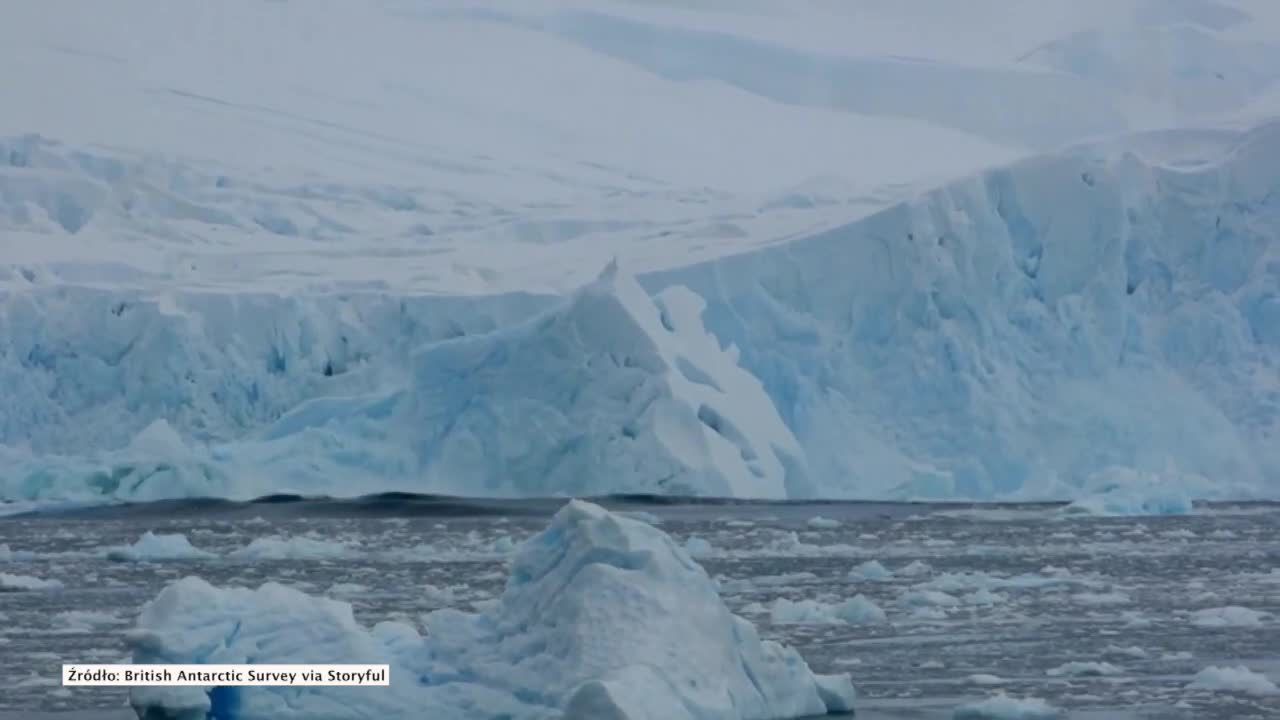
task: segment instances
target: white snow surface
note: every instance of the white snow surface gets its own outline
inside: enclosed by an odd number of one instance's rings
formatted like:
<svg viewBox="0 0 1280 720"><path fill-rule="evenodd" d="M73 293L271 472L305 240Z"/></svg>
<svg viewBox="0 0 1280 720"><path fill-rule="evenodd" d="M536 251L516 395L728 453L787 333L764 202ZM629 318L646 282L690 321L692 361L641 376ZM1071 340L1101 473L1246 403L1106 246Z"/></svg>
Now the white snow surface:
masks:
<svg viewBox="0 0 1280 720"><path fill-rule="evenodd" d="M243 662L384 662L391 663L391 688L238 688L211 693L199 688L133 689L134 707L174 713L186 709L226 720L370 717L485 717L638 720L762 720L798 717L851 709L854 694L848 676L815 676L795 651L758 637L752 625L728 611L707 574L668 535L642 522L615 515L587 502L571 501L555 516L546 530L527 541L515 556L504 594L478 615L444 608L426 616L427 636L407 625L390 621L368 629L356 624L349 603L314 597L271 582L255 589L217 588L194 576L172 583L145 607L131 636L134 662L238 663Z"/></svg>
<svg viewBox="0 0 1280 720"><path fill-rule="evenodd" d="M0 28L0 379L0 499L20 502L405 490L503 496L651 492L707 495L912 499L1082 499L1075 509L1106 514L1188 512L1193 499L1280 496L1280 10L1269 0L1105 0L732 3L654 0L538 0L516 3L154 0L84 3L16 3Z"/></svg>

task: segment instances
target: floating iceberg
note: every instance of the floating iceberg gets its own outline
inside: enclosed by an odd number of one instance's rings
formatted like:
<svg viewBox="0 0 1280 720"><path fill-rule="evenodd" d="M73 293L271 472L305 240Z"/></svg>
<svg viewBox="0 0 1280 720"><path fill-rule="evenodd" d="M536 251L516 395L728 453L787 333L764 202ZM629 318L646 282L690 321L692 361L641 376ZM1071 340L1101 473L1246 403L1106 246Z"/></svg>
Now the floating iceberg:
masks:
<svg viewBox="0 0 1280 720"><path fill-rule="evenodd" d="M863 595L859 594L840 603L830 604L810 599L795 601L784 598L776 599L770 609L770 616L773 623L778 624L879 624L887 621L887 616L884 610Z"/></svg>
<svg viewBox="0 0 1280 720"><path fill-rule="evenodd" d="M232 559L249 561L268 560L318 560L348 558L355 554L356 550L343 543L300 536L289 537L269 536L254 539L246 546L233 551L227 556Z"/></svg>
<svg viewBox="0 0 1280 720"><path fill-rule="evenodd" d="M869 560L862 563L848 572L848 579L854 581L858 580L879 581L889 580L893 577L893 573L877 560Z"/></svg>
<svg viewBox="0 0 1280 720"><path fill-rule="evenodd" d="M194 547L183 534L157 534L147 531L134 544L108 549L107 554L108 559L119 561L151 562L160 561L198 560L216 557L213 553Z"/></svg>
<svg viewBox="0 0 1280 720"><path fill-rule="evenodd" d="M1280 695L1280 688L1265 675L1243 666L1209 666L1197 673L1187 685L1186 689L1232 692L1239 692L1254 695Z"/></svg>
<svg viewBox="0 0 1280 720"><path fill-rule="evenodd" d="M30 551L13 550L6 544L0 544L0 562L16 562L33 560L36 554Z"/></svg>
<svg viewBox="0 0 1280 720"><path fill-rule="evenodd" d="M46 580L32 576L6 573L0 572L0 592L14 592L31 591L58 590L63 588L63 582L56 580Z"/></svg>
<svg viewBox="0 0 1280 720"><path fill-rule="evenodd" d="M1256 627L1261 625L1263 619L1269 616L1269 614L1238 606L1227 606L1201 609L1192 613L1191 623L1197 627L1212 628L1241 627Z"/></svg>
<svg viewBox="0 0 1280 720"><path fill-rule="evenodd" d="M710 720L794 718L852 709L853 689L847 676L816 676L794 650L759 638L751 624L727 611L707 573L662 531L584 502L572 501L557 513L548 528L525 543L515 557L504 594L478 615L445 608L427 616L427 636L402 623L382 623L368 630L355 622L350 605L269 583L257 589L216 588L193 576L171 584L143 609L131 638L134 662L213 663L390 662L391 688L136 688L131 697L140 714L241 719L408 717L454 718L491 717L594 720Z"/></svg>
<svg viewBox="0 0 1280 720"><path fill-rule="evenodd" d="M959 706L953 712L953 720L1055 720L1064 716L1060 711L1039 698L1015 698L999 693L984 700Z"/></svg>

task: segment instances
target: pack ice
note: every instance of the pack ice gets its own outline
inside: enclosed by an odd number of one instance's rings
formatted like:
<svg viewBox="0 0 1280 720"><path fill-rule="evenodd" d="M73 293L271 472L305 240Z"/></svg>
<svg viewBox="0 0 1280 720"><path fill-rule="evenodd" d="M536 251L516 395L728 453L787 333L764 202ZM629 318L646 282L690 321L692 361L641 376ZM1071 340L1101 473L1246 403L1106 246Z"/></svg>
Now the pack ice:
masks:
<svg viewBox="0 0 1280 720"><path fill-rule="evenodd" d="M760 638L750 623L728 612L705 571L664 533L647 524L610 513L591 503L571 501L558 512L546 529L519 548L504 594L479 615L444 609L427 616L425 637L407 624L389 622L367 629L354 622L350 605L268 583L256 589L216 588L194 576L172 583L145 607L131 636L134 663L206 663L389 662L391 688L135 688L130 699L140 717L239 719L407 717L611 720L763 720L801 717L851 710L854 694L848 675L816 676L794 650Z"/></svg>

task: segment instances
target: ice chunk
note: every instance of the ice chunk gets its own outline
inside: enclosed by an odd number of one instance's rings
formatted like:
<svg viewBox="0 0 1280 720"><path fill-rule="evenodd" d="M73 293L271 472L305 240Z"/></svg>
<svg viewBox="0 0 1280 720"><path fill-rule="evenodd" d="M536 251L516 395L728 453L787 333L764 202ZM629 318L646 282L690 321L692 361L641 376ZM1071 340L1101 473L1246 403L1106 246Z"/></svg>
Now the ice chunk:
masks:
<svg viewBox="0 0 1280 720"><path fill-rule="evenodd" d="M1255 695L1280 695L1280 688L1267 677L1244 666L1229 667L1209 666L1197 673L1186 687L1195 690L1239 692Z"/></svg>
<svg viewBox="0 0 1280 720"><path fill-rule="evenodd" d="M776 624L874 624L886 622L887 616L881 608L861 594L848 600L834 604L830 604L811 599L803 599L798 601L782 598L775 600L770 609L771 621Z"/></svg>
<svg viewBox="0 0 1280 720"><path fill-rule="evenodd" d="M68 633L82 633L106 626L123 624L127 621L108 612L94 611L68 611L58 613L53 624L57 632Z"/></svg>
<svg viewBox="0 0 1280 720"><path fill-rule="evenodd" d="M9 562L28 561L35 558L35 554L30 551L17 551L11 550L7 544L0 544L0 562Z"/></svg>
<svg viewBox="0 0 1280 720"><path fill-rule="evenodd" d="M216 557L213 553L194 547L183 534L155 534L148 530L134 544L108 549L107 554L108 559L119 561L150 561L200 560Z"/></svg>
<svg viewBox="0 0 1280 720"><path fill-rule="evenodd" d="M1202 609L1194 612L1191 617L1191 624L1205 628L1240 627L1255 627L1260 625L1262 620L1268 613L1256 611L1248 608L1237 606L1227 606Z"/></svg>
<svg viewBox="0 0 1280 720"><path fill-rule="evenodd" d="M300 536L289 537L270 536L254 539L246 546L231 552L228 557L239 560L320 560L350 557L356 552L354 548L343 543Z"/></svg>
<svg viewBox="0 0 1280 720"><path fill-rule="evenodd" d="M1064 509L1069 513L1083 513L1102 516L1174 515L1191 514L1194 510L1193 499L1199 497L1213 497L1216 491L1204 478L1186 477L1170 471L1162 476L1149 473L1141 473L1132 469L1112 467L1090 476L1081 495Z"/></svg>
<svg viewBox="0 0 1280 720"><path fill-rule="evenodd" d="M1112 591L1103 593L1087 592L1076 593L1072 595L1072 599L1079 604L1097 606L1126 604L1130 602L1130 598L1127 594L1117 591Z"/></svg>
<svg viewBox="0 0 1280 720"><path fill-rule="evenodd" d="M838 528L842 525L839 521L821 516L814 516L805 523L809 528L821 530L822 529L831 529Z"/></svg>
<svg viewBox="0 0 1280 720"><path fill-rule="evenodd" d="M953 607L960 604L959 599L952 595L938 590L920 589L904 592L900 600L904 605L919 607Z"/></svg>
<svg viewBox="0 0 1280 720"><path fill-rule="evenodd" d="M1062 713L1040 698L1016 698L1000 693L984 700L959 706L953 712L953 720L1055 720L1062 717Z"/></svg>
<svg viewBox="0 0 1280 720"><path fill-rule="evenodd" d="M914 577L931 573L932 569L930 565L920 560L913 560L905 566L897 571L897 574L906 577Z"/></svg>
<svg viewBox="0 0 1280 720"><path fill-rule="evenodd" d="M816 676L794 650L759 638L752 625L729 612L703 569L663 531L575 500L557 512L547 529L524 543L515 556L504 594L477 615L444 609L427 615L427 637L405 625L387 622L368 630L355 622L349 605L270 583L256 589L216 588L193 576L171 584L143 609L131 638L134 662L390 662L391 688L223 688L216 692L134 689L131 701L140 713L207 713L222 720L395 717L407 714L444 720L503 716L518 720L555 717L631 720L711 720L792 718L850 709L854 695L848 676Z"/></svg>
<svg viewBox="0 0 1280 720"><path fill-rule="evenodd" d="M1126 646L1108 645L1104 650L1105 655L1126 657L1136 659L1145 659L1149 657L1149 653L1141 647L1135 646Z"/></svg>
<svg viewBox="0 0 1280 720"><path fill-rule="evenodd" d="M63 582L56 580L46 580L32 576L4 573L0 571L0 592L41 591L63 589Z"/></svg>
<svg viewBox="0 0 1280 720"><path fill-rule="evenodd" d="M1089 661L1072 661L1046 670L1045 674L1051 677L1098 677L1122 674L1121 669L1107 662Z"/></svg>
<svg viewBox="0 0 1280 720"><path fill-rule="evenodd" d="M710 555L714 552L714 548L710 542L705 539L698 536L691 536L686 539L684 546L687 553L693 557L704 557Z"/></svg>
<svg viewBox="0 0 1280 720"><path fill-rule="evenodd" d="M848 573L849 580L868 580L875 581L886 580L892 578L893 573L877 560L869 560L857 566Z"/></svg>

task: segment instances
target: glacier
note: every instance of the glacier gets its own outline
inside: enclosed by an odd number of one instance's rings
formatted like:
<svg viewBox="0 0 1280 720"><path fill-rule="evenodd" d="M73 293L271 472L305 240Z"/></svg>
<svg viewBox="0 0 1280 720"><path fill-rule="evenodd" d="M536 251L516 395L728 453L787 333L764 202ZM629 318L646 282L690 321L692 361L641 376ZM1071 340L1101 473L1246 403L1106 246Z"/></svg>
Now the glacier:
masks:
<svg viewBox="0 0 1280 720"><path fill-rule="evenodd" d="M569 501L544 530L521 545L512 563L506 589L495 604L475 615L444 608L426 616L427 635L402 622L384 622L366 629L353 620L351 605L268 582L256 589L215 587L194 576L173 582L144 608L129 636L135 663L232 663L369 662L391 664L390 687L368 688L332 687L145 687L132 689L131 702L140 717L251 719L399 717L619 720L780 720L852 710L854 691L848 675L814 675L795 650L759 638L752 624L728 612L710 577L665 532L586 502Z"/></svg>
<svg viewBox="0 0 1280 720"><path fill-rule="evenodd" d="M114 8L81 8L70 21L44 3L21 7L0 30L0 79L11 92L0 125L0 500L9 506L291 492L347 496L390 490L496 496L650 493L775 498L1080 500L1074 509L1105 513L1189 511L1194 500L1280 496L1280 257L1276 254L1280 12L1268 1L1045 0L1033 7L1001 0L959 10L943 4L727 4L545 0L482 9L452 0L294 3L125 0ZM359 68L333 57L334 46L361 56ZM57 72L62 93L39 80Z"/></svg>
<svg viewBox="0 0 1280 720"><path fill-rule="evenodd" d="M1280 471L1280 259L1274 237L1280 222L1280 123L1231 132L1145 134L1036 157L957 181L835 229L702 263L632 274L614 266L569 296L518 292L476 297L332 294L275 296L83 289L35 284L0 295L0 329L8 340L0 368L10 401L0 413L0 495L8 499L145 499L190 495L250 496L280 490L346 495L389 489L504 496L638 492L754 497L1073 499L1128 475L1176 486L1186 476L1195 498L1274 496Z"/></svg>

